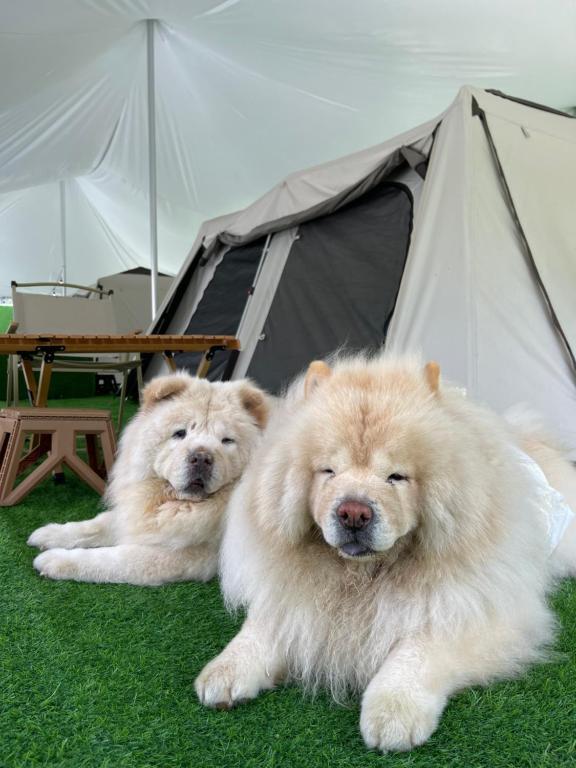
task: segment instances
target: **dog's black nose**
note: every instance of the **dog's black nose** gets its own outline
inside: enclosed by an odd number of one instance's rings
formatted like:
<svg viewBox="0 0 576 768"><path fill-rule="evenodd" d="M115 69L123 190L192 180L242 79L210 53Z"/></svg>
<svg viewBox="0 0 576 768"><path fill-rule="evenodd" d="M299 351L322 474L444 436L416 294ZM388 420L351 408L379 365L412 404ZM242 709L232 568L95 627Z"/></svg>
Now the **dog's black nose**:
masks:
<svg viewBox="0 0 576 768"><path fill-rule="evenodd" d="M336 511L337 516L341 525L347 529L358 530L363 528L371 521L373 514L372 510L369 505L359 501L347 500L340 504Z"/></svg>
<svg viewBox="0 0 576 768"><path fill-rule="evenodd" d="M203 450L199 450L192 453L189 457L189 461L193 466L199 470L207 469L211 467L214 461L214 457L209 451Z"/></svg>

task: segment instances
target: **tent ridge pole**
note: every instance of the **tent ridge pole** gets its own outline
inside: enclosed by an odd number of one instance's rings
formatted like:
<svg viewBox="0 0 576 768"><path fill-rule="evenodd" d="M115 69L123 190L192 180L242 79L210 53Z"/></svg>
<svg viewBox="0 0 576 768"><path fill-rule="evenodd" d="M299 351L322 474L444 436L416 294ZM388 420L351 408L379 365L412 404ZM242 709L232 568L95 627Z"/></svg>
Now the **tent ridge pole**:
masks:
<svg viewBox="0 0 576 768"><path fill-rule="evenodd" d="M66 184L65 180L59 180L60 206L60 230L61 246L62 268L62 282L64 283L63 294L67 294L66 284L67 280L67 248L66 215Z"/></svg>
<svg viewBox="0 0 576 768"><path fill-rule="evenodd" d="M155 64L154 47L155 19L146 19L147 33L147 101L148 123L148 168L149 226L150 248L151 294L151 309L152 321L156 315L157 309L158 257L157 212L156 148L155 94Z"/></svg>

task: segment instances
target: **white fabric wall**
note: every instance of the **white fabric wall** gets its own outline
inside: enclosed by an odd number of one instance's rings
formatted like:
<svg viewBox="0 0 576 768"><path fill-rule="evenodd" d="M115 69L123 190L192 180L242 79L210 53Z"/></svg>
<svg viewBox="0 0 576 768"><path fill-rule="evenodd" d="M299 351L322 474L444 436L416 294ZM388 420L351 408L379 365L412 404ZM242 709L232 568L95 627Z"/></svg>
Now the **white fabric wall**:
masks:
<svg viewBox="0 0 576 768"><path fill-rule="evenodd" d="M576 125L561 118L549 119L544 129L526 128L519 123L489 116L490 130L498 147L502 165L513 200L530 246L541 279L574 354L576 355L576 326L574 320L576 273ZM556 200L571 201L566 205L549 203Z"/></svg>
<svg viewBox="0 0 576 768"><path fill-rule="evenodd" d="M450 111L440 128L415 222L413 239L387 343L390 349L419 351L428 359L440 360L444 377L465 386L471 395L501 412L521 402L540 414L576 458L576 380L558 336L551 323L529 267L504 197L480 119L471 117L470 93L463 90L455 109ZM522 223L529 206L541 205L539 213L532 209L531 214L547 232L545 243L532 228L526 233L538 259L549 266L547 277L554 294L573 287L575 219L567 220L572 200L550 186L556 175L552 156L557 147L541 146L536 137L541 133L528 124L528 131L534 139L530 150L512 148L526 140L515 117L516 105L483 94L480 106L487 108L490 127L499 124L495 140L505 162L505 171L522 203ZM545 123L549 132L556 119L571 132L571 145L576 147L576 123L524 109L524 119ZM564 311L565 328L572 337L576 319L575 304L557 302ZM535 175L521 175L527 163L524 153L529 154ZM508 119L490 114L492 104L500 115L508 113ZM558 143L560 154L568 135ZM511 130L516 134L515 141L509 142ZM557 177L561 186L565 176Z"/></svg>
<svg viewBox="0 0 576 768"><path fill-rule="evenodd" d="M67 179L67 232L68 278L91 283L98 275L149 263L148 237L145 18L156 18L159 256L162 271L177 272L202 220L246 206L287 174L379 142L424 121L446 108L463 82L499 89L559 107L576 104L576 6L572 0L543 4L533 0L428 0L356 0L293 0L275 3L268 0L20 0L0 5L0 296L8 293L10 280L43 280L58 276L62 260L59 223L59 180Z"/></svg>

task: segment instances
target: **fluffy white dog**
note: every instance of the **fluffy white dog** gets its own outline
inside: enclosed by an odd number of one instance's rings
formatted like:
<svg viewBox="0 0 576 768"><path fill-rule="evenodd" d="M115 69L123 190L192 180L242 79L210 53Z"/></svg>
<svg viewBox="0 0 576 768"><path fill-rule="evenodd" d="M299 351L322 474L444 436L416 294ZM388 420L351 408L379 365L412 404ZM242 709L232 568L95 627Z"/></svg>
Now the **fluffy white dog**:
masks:
<svg viewBox="0 0 576 768"><path fill-rule="evenodd" d="M352 689L362 693L360 728L367 746L383 750L407 750L426 741L436 728L450 695L460 688L514 674L543 656L553 636L555 620L545 599L556 575L576 574L576 524L565 499L576 506L576 471L532 426L519 430L462 396L459 390L439 384L439 366L381 357L369 361L361 357L338 361L331 370L324 362L312 363L305 381L297 382L280 408L231 501L221 555L222 586L228 605L247 607L247 618L238 636L200 673L195 686L202 703L225 709L287 678L311 687L327 685L337 697Z"/></svg>
<svg viewBox="0 0 576 768"><path fill-rule="evenodd" d="M87 521L45 525L32 533L27 544L46 551L34 558L34 566L42 575L55 579L101 582L125 582L144 585L153 585L182 580L208 580L216 574L224 511L231 493L259 440L268 415L268 397L248 381L213 383L179 373L154 379L143 391L143 406L123 432L106 497L108 510Z"/></svg>

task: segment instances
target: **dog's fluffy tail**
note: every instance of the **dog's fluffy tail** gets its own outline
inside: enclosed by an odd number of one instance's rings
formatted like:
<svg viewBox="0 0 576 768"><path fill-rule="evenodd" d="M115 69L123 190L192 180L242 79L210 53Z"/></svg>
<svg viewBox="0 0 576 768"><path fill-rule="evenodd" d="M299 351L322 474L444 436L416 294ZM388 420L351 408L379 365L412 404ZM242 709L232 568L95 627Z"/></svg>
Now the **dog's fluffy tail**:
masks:
<svg viewBox="0 0 576 768"><path fill-rule="evenodd" d="M547 427L541 415L534 411L524 404L517 404L506 411L504 417L511 427L520 447L530 453L527 449L532 444L539 446L545 446L561 455L565 452L559 441L555 438Z"/></svg>
<svg viewBox="0 0 576 768"><path fill-rule="evenodd" d="M520 448L539 464L551 486L561 493L574 513L574 517L553 554L554 569L559 576L569 576L576 577L576 467L568 459L566 453L560 444L549 432L540 416L525 406L515 406L506 413L505 417L511 427L514 437Z"/></svg>

